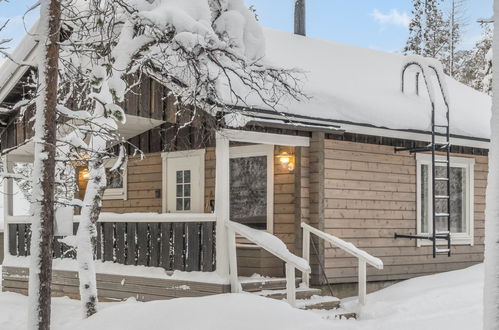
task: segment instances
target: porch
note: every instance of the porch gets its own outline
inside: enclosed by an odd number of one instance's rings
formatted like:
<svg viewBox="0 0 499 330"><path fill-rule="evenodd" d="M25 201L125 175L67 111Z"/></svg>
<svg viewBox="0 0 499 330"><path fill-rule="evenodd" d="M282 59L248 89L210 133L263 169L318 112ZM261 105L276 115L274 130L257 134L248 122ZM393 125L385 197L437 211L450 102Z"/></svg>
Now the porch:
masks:
<svg viewBox="0 0 499 330"><path fill-rule="evenodd" d="M150 189L155 198L153 207L142 204L143 212L127 212L127 208L119 208L126 203L118 199L104 200L104 211L97 224L95 259L102 261L98 280L101 299L121 299L130 294L141 300L161 299L186 296L198 296L228 292L242 291L240 275L250 276L254 273L283 278L285 294L292 305L296 303L296 270L307 288L310 283L310 272L318 277L319 265L310 256L310 228L306 228L303 242L301 221L312 223L318 219L310 214L308 199L311 190L308 158L311 141L310 137L231 130L224 130L216 134L216 147L202 153L212 152L214 157L207 156L201 170L207 175L196 179L195 173L199 166L191 156L200 152L182 151L189 161L179 162L177 155L162 155L160 183L156 174L150 177L156 183ZM266 228L258 228L262 222L241 224L229 221L233 215L234 197L231 193L231 158L261 157L262 152L266 157L262 164L270 175L266 175L264 219ZM15 215L12 211L12 183L6 185L6 233L5 248L9 255L3 270L4 290L26 292L27 270L17 263L29 254L29 217ZM54 276L55 294L78 296L76 268L71 269L71 259L75 257L75 252L57 238L54 242L55 271ZM204 187L196 192L192 191L189 195L181 194L182 203L177 204L179 195L169 186L177 187L185 182L176 181L175 175L190 170L188 184L193 188L196 183ZM359 281L366 283L365 262L380 266L345 246L338 246L363 261L359 266ZM278 155L284 150L294 157L296 167L292 170L280 166ZM131 166L128 170L128 184L135 183L142 174ZM72 231L75 235L78 225L78 216L74 216ZM174 207L185 208L185 198L189 200L189 208L180 211ZM262 280L254 285L263 288L268 280ZM329 237L320 237L332 244L339 244ZM361 296L365 296L365 285L359 287ZM276 216L279 206L285 217ZM289 190L277 190L280 183ZM133 194L130 189L124 188L127 195ZM7 166L16 160L10 157ZM158 164L146 164L157 169ZM214 180L210 193L210 179ZM161 188L158 194L156 187L157 183ZM309 263L316 265L311 269Z"/></svg>

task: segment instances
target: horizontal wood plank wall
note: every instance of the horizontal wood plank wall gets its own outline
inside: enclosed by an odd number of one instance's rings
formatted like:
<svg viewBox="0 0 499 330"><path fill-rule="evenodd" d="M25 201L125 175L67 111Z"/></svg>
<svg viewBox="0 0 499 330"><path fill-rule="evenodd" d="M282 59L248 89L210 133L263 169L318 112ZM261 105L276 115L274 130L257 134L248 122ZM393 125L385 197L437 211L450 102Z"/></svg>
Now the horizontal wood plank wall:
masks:
<svg viewBox="0 0 499 330"><path fill-rule="evenodd" d="M475 158L474 246L464 245L452 246L452 257L439 256L434 260L431 254L431 247L416 247L414 240L392 238L395 232L403 234L416 233L416 157L407 153L394 153L394 146L387 146L345 141L325 140L324 155L325 178L324 183L324 226L326 231L350 242L383 260L385 268L380 271L368 266L368 277L369 281L386 280L399 280L432 273L463 268L483 261L485 192L487 172L487 156L454 154L454 156ZM333 283L356 282L357 270L357 261L338 249L326 247L325 254L326 275Z"/></svg>
<svg viewBox="0 0 499 330"><path fill-rule="evenodd" d="M129 276L123 275L101 274L97 273L97 282L98 294L100 300L121 300L133 297L140 301L146 301L184 297L194 297L205 296L230 292L230 286L226 284L207 283L144 277ZM73 271L68 271L54 270L52 277L52 296L70 296L68 297L79 299L79 286L78 273ZM3 266L2 273L3 280L2 291L6 291L15 292L27 295L29 270L26 268Z"/></svg>
<svg viewBox="0 0 499 330"><path fill-rule="evenodd" d="M126 213L137 212L161 212L162 194L162 159L160 153L145 154L144 159L133 157L128 160L127 167L127 200L104 200L102 211L105 212Z"/></svg>

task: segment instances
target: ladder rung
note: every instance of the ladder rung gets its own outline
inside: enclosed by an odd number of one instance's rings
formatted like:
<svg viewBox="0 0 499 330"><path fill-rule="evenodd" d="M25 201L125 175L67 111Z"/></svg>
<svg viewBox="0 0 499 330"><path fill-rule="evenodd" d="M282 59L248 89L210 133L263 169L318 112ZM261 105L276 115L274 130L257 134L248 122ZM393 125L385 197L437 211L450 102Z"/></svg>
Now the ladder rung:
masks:
<svg viewBox="0 0 499 330"><path fill-rule="evenodd" d="M437 127L446 128L450 125L443 125L435 124L434 126Z"/></svg>
<svg viewBox="0 0 499 330"><path fill-rule="evenodd" d="M449 213L436 213L435 216L438 217L448 217L449 215Z"/></svg>
<svg viewBox="0 0 499 330"><path fill-rule="evenodd" d="M446 164L449 162L446 160L435 160L435 163L442 163Z"/></svg>
<svg viewBox="0 0 499 330"><path fill-rule="evenodd" d="M448 235L451 233L448 231L439 231L434 234L438 235Z"/></svg>
<svg viewBox="0 0 499 330"><path fill-rule="evenodd" d="M436 177L435 180L438 181L449 181L449 178L440 177Z"/></svg>
<svg viewBox="0 0 499 330"><path fill-rule="evenodd" d="M450 251L450 249L442 249L436 248L435 252L438 254L440 253L444 254L442 253L449 253Z"/></svg>
<svg viewBox="0 0 499 330"><path fill-rule="evenodd" d="M435 198L438 199L449 199L449 196L445 195L436 195Z"/></svg>

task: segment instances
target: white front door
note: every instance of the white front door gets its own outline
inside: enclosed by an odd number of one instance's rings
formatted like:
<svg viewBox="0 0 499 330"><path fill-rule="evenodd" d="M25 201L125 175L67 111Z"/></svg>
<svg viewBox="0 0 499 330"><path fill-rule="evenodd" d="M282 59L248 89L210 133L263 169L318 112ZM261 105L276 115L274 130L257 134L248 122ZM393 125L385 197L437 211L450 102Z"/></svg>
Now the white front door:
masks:
<svg viewBox="0 0 499 330"><path fill-rule="evenodd" d="M204 213L204 159L205 149L188 151L172 152L163 154L163 172L165 175L163 181L163 191L167 193L163 199L163 211L170 213Z"/></svg>

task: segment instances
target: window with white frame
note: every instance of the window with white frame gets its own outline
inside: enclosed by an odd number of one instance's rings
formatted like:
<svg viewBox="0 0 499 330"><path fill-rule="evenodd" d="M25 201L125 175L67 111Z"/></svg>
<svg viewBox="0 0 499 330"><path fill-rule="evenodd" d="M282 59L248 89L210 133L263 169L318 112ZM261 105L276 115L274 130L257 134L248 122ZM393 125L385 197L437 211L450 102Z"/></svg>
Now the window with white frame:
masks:
<svg viewBox="0 0 499 330"><path fill-rule="evenodd" d="M103 199L120 199L127 200L127 163L125 162L122 166L122 168L117 170L111 171L112 167L115 165L116 159L109 159L104 163L106 171L106 181L107 185L104 194Z"/></svg>
<svg viewBox="0 0 499 330"><path fill-rule="evenodd" d="M474 158L455 157L451 157L450 162L450 216L451 240L452 244L473 244L473 197L474 187L473 183L474 163ZM417 154L417 208L418 234L430 234L433 228L432 219L433 210L432 193L432 168L431 155L427 154ZM435 202L436 213L447 213L447 199L437 199ZM435 219L436 221L435 226L437 231L447 231L447 217L440 217ZM437 181L435 188L436 190L435 195L447 195L446 181ZM437 163L435 170L436 177L446 177L446 163ZM419 241L418 244L423 245L431 242ZM436 156L437 159L445 160L444 156ZM440 243L445 244L445 240Z"/></svg>

